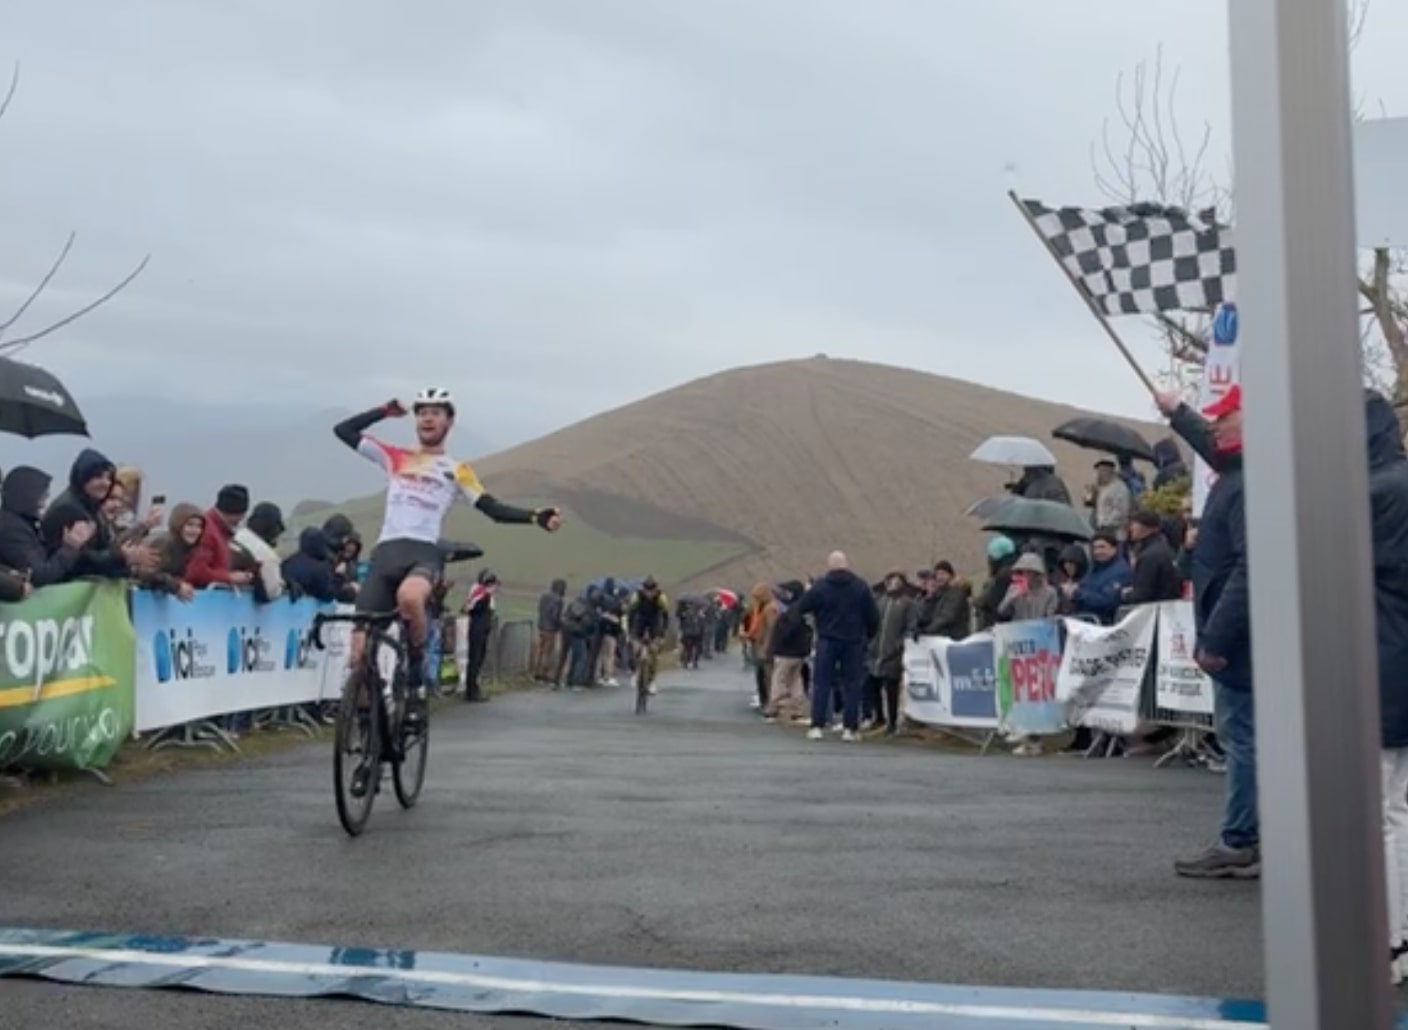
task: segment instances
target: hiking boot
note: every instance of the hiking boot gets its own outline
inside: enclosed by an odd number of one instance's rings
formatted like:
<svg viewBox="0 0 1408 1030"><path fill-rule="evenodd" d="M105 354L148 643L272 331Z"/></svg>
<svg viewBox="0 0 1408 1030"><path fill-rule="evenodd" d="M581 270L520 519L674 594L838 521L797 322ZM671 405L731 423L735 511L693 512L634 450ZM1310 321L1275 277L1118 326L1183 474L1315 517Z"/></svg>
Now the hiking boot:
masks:
<svg viewBox="0 0 1408 1030"><path fill-rule="evenodd" d="M1214 879L1256 879L1260 877L1261 868L1259 847L1239 848L1230 848L1219 842L1211 846L1192 859L1176 861L1174 867L1177 875L1189 878Z"/></svg>

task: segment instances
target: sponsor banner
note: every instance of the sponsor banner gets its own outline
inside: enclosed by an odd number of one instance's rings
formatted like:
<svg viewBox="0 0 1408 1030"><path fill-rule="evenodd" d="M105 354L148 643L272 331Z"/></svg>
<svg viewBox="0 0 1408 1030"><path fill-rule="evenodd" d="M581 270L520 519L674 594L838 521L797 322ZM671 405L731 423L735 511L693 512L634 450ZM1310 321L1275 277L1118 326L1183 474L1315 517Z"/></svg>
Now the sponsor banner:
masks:
<svg viewBox="0 0 1408 1030"><path fill-rule="evenodd" d="M40 589L20 604L0 605L0 768L37 769L101 768L109 764L133 728L133 631L127 615L126 584L108 581L83 581Z"/></svg>
<svg viewBox="0 0 1408 1030"><path fill-rule="evenodd" d="M1238 318L1236 304L1226 303L1217 311L1210 333L1210 344L1206 354L1202 379L1199 386L1198 401L1199 411L1213 403L1239 382ZM1193 484L1193 515L1200 516L1212 485L1216 480L1216 474L1201 457L1197 456L1194 463Z"/></svg>
<svg viewBox="0 0 1408 1030"><path fill-rule="evenodd" d="M1085 726L1116 734L1132 734L1138 729L1141 687L1148 669L1158 613L1156 605L1134 607L1117 625L1107 627L1076 620L1066 620L1065 648L1057 678L1057 697L1067 708L1067 722L1074 726Z"/></svg>
<svg viewBox="0 0 1408 1030"><path fill-rule="evenodd" d="M1194 662L1196 635L1192 602L1175 601L1158 604L1157 661L1155 684L1155 703L1158 709L1180 713L1210 716L1214 714L1213 682Z"/></svg>
<svg viewBox="0 0 1408 1030"><path fill-rule="evenodd" d="M998 624L993 631L994 639L997 705L1000 728L1011 734L1053 734L1065 728L1063 705L1056 698L1056 676L1061 663L1061 648L1059 620L1047 619Z"/></svg>
<svg viewBox="0 0 1408 1030"><path fill-rule="evenodd" d="M983 633L958 641L941 637L923 637L918 641L907 642L905 654L906 690L905 716L930 725L996 729L998 722L994 641L991 634Z"/></svg>
<svg viewBox="0 0 1408 1030"><path fill-rule="evenodd" d="M200 590L189 604L169 595L139 589L132 596L132 620L137 640L136 681L136 730L144 732L228 713L277 707L318 700L322 686L323 653L313 649L309 638L312 619L321 606L316 601L280 599L260 606L250 594L220 589Z"/></svg>

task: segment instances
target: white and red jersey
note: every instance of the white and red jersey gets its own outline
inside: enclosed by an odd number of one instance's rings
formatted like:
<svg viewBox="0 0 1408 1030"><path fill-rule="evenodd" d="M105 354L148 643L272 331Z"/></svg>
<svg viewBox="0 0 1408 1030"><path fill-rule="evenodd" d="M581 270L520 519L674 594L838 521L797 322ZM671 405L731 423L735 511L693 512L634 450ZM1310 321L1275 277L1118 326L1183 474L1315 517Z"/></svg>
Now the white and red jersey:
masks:
<svg viewBox="0 0 1408 1030"><path fill-rule="evenodd" d="M443 520L457 498L462 498L473 506L485 492L471 466L445 455L405 449L386 444L364 433L357 447L358 453L379 465L388 477L385 512L378 543L394 540L412 540L435 544L441 539Z"/></svg>

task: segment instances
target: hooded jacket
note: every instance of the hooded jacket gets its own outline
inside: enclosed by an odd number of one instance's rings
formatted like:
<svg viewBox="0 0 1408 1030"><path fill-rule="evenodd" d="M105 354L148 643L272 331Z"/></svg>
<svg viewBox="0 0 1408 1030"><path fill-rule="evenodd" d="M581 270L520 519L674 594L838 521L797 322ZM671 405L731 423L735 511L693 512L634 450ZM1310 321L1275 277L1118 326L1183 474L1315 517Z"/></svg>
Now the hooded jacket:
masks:
<svg viewBox="0 0 1408 1030"><path fill-rule="evenodd" d="M744 637L757 647L760 655L766 655L779 613L779 608L769 584L765 582L758 582L750 592L750 604L748 624Z"/></svg>
<svg viewBox="0 0 1408 1030"><path fill-rule="evenodd" d="M899 591L883 593L877 604L878 619L877 630L871 639L868 654L867 670L870 675L887 680L897 680L903 676L905 643L909 628L914 618L916 602L902 587Z"/></svg>
<svg viewBox="0 0 1408 1030"><path fill-rule="evenodd" d="M197 506L187 503L181 503L174 506L168 518L168 535L157 542L160 561L159 572L177 585L185 580L185 570L195 546L186 543L182 536L182 528L192 519L204 520L205 515Z"/></svg>
<svg viewBox="0 0 1408 1030"><path fill-rule="evenodd" d="M549 590L540 596L538 606L537 629L543 633L559 633L562 628L562 617L565 603L566 581L560 578L552 581Z"/></svg>
<svg viewBox="0 0 1408 1030"><path fill-rule="evenodd" d="M879 612L872 592L864 580L848 569L832 569L816 582L803 598L799 605L803 613L813 616L818 638L844 643L865 644L878 630Z"/></svg>
<svg viewBox="0 0 1408 1030"><path fill-rule="evenodd" d="M1212 655L1225 659L1228 664L1214 678L1226 688L1250 691L1253 686L1253 677L1242 454L1217 452L1209 423L1185 405L1179 408L1170 421L1173 428L1219 475L1208 492L1199 526L1198 538L1190 559L1195 622L1199 646Z"/></svg>
<svg viewBox="0 0 1408 1030"><path fill-rule="evenodd" d="M280 560L275 548L279 537L285 530L281 509L271 502L261 502L253 508L244 526L235 532L231 541L231 568L254 572L254 593L258 603L268 603L282 596L286 590Z"/></svg>
<svg viewBox="0 0 1408 1030"><path fill-rule="evenodd" d="M18 466L5 476L0 491L0 565L22 572L28 571L31 583L37 588L68 580L79 555L79 550L61 546L51 554L41 538L40 521L40 505L51 483L51 476L39 469L27 466Z"/></svg>
<svg viewBox="0 0 1408 1030"><path fill-rule="evenodd" d="M127 575L127 563L117 548L112 527L101 513L102 500L94 501L83 490L83 485L105 472L115 472L115 466L106 456L93 449L83 449L75 459L70 469L69 486L51 505L40 520L40 532L47 552L53 557L63 548L63 535L69 527L80 521L92 521L95 526L94 534L78 554L67 578L90 576L121 579Z"/></svg>
<svg viewBox="0 0 1408 1030"><path fill-rule="evenodd" d="M947 585L921 597L914 610L914 636L937 636L958 640L967 637L972 631L972 585L956 576Z"/></svg>
<svg viewBox="0 0 1408 1030"><path fill-rule="evenodd" d="M1071 496L1069 490L1054 468L1049 466L1032 466L1024 469L1022 477L1012 486L1011 491L1014 495L1034 500L1044 500L1071 505Z"/></svg>
<svg viewBox="0 0 1408 1030"><path fill-rule="evenodd" d="M1405 453L1401 427L1389 402L1374 391L1366 391L1365 402L1372 533L1382 748L1397 749L1408 747L1408 457Z"/></svg>
<svg viewBox="0 0 1408 1030"><path fill-rule="evenodd" d="M805 593L805 587L801 582L793 580L782 584L780 588L784 603L774 625L769 643L767 657L805 659L811 654L813 646L813 633L798 603Z"/></svg>
<svg viewBox="0 0 1408 1030"><path fill-rule="evenodd" d="M1105 562L1092 562L1089 571L1077 586L1071 599L1074 613L1095 616L1102 624L1111 624L1123 602L1123 590L1132 584L1132 574L1128 563L1118 555Z"/></svg>
<svg viewBox="0 0 1408 1030"><path fill-rule="evenodd" d="M300 535L298 552L283 561L282 568L283 578L290 588L300 596L306 596L322 602L329 602L353 599L344 593L340 594L334 578L332 564L332 549L323 530L316 527L307 527Z"/></svg>

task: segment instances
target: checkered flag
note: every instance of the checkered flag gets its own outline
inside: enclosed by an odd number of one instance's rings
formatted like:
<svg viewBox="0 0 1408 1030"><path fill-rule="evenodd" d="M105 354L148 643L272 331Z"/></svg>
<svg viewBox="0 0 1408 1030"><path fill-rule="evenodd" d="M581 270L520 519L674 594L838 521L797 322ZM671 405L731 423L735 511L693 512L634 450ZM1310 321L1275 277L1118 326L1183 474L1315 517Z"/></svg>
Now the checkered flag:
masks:
<svg viewBox="0 0 1408 1030"><path fill-rule="evenodd" d="M1216 223L1212 212L1191 215L1177 208L1141 204L1101 209L1049 208L1036 200L1021 201L1037 232L1044 237L1081 290L1106 316L1182 311L1211 311L1234 298L1236 262L1231 230Z"/></svg>

